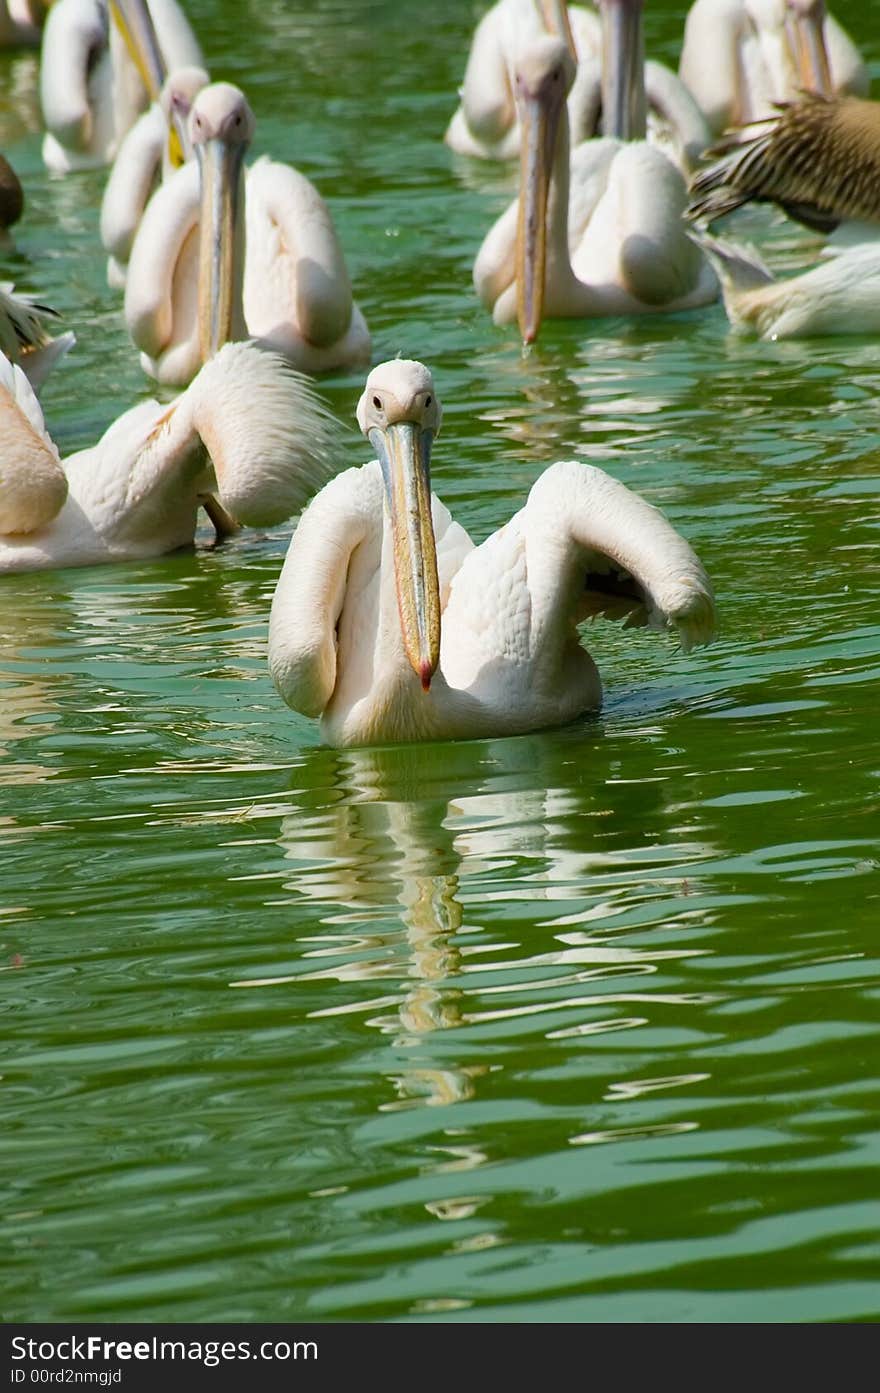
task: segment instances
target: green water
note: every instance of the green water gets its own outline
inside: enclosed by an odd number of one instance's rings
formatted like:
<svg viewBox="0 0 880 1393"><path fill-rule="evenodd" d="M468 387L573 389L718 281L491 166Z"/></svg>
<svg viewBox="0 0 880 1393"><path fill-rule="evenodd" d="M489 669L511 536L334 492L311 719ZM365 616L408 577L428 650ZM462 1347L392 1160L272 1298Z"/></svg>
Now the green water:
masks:
<svg viewBox="0 0 880 1393"><path fill-rule="evenodd" d="M315 725L282 706L265 669L266 616L291 527L148 563L2 579L0 603L0 992L1 1316L7 1320L813 1320L875 1318L880 1314L877 1085L878 778L880 350L867 339L773 346L731 340L721 309L650 321L550 324L529 356L475 304L469 270L483 232L509 195L510 173L456 163L441 143L477 7L469 3L201 4L189 6L216 75L246 86L259 120L257 147L300 165L329 197L379 359L401 351L431 364L446 408L435 458L435 488L480 539L511 514L545 463L573 455L599 462L665 509L703 557L720 596L721 638L685 657L664 637L597 625L589 639L608 690L604 714L563 730L514 739L336 754L320 747ZM31 55L0 59L0 140L27 183L28 213L0 273L59 305L80 341L43 393L47 419L64 453L86 444L147 390L95 246L100 173L49 182L41 171ZM763 212L741 221L789 265L807 263L819 244ZM674 56L684 7L647 4L652 51ZM326 381L328 400L350 422L362 379L355 373ZM862 6L835 7L874 60L880 41ZM352 432L346 463L369 455Z"/></svg>

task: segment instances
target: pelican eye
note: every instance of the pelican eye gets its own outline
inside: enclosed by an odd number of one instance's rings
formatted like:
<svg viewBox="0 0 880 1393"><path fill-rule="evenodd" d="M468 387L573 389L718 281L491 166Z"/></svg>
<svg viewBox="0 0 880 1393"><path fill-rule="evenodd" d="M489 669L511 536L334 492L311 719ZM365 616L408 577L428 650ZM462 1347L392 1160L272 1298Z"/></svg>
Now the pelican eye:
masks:
<svg viewBox="0 0 880 1393"><path fill-rule="evenodd" d="M373 400L373 404L376 409L381 410L382 406L381 400L378 396L374 395Z"/></svg>
<svg viewBox="0 0 880 1393"><path fill-rule="evenodd" d="M432 398L430 394L425 398L425 408L430 407L432 403Z"/></svg>

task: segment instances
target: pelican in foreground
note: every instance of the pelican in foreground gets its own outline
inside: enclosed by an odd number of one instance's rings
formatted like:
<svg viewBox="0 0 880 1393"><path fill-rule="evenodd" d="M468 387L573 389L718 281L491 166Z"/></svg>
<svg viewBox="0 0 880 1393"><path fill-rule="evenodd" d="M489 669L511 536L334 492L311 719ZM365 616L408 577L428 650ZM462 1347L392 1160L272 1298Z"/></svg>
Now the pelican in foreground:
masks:
<svg viewBox="0 0 880 1393"><path fill-rule="evenodd" d="M209 82L207 71L197 67L180 68L166 79L158 98L130 129L120 145L106 184L101 206L100 225L101 243L108 255L108 282L113 288L124 289L128 262L136 232L151 195L157 185L165 181L193 155L188 129L188 116L195 97Z"/></svg>
<svg viewBox="0 0 880 1393"><path fill-rule="evenodd" d="M480 298L500 324L518 321L524 342L535 340L543 317L586 317L681 310L708 303L717 297L717 282L710 266L686 235L681 217L688 199L682 173L662 151L648 144L636 124L645 107L640 97L642 70L638 61L641 5L633 0L603 0L603 16L608 27L608 57L603 69L603 108L611 117L613 136L580 144L570 155L565 97L575 74L570 54L562 40L545 35L532 43L518 58L515 68L517 101L523 133L519 196L488 233L474 264L474 283Z"/></svg>
<svg viewBox="0 0 880 1393"><path fill-rule="evenodd" d="M111 163L123 137L150 102L156 100L167 73L186 66L204 66L200 48L177 0L54 0L45 23L40 60L40 99L47 132L43 142L43 160L49 170L58 174Z"/></svg>
<svg viewBox="0 0 880 1393"><path fill-rule="evenodd" d="M600 469L571 460L553 465L537 480L523 509L478 548L430 490L430 450L442 415L430 371L421 363L397 359L372 370L357 410L358 422L379 458L336 477L307 508L292 539L271 607L268 666L286 704L305 715L320 717L322 737L333 746L515 734L565 723L601 705L602 689L595 663L578 641L577 622L602 612L625 616L628 622L675 628L685 649L712 638L715 611L709 581L693 550L656 509Z"/></svg>
<svg viewBox="0 0 880 1393"><path fill-rule="evenodd" d="M708 153L716 158L692 182L688 218L709 223L752 201L773 202L794 218L823 233L831 232L842 222L858 224L849 234L850 240L880 236L880 103L849 97L828 98L819 94L806 94L798 101L784 104L770 117L733 131Z"/></svg>
<svg viewBox="0 0 880 1393"><path fill-rule="evenodd" d="M307 383L276 355L248 343L227 344L201 371L187 391L169 405L145 401L123 414L95 445L62 461L46 430L40 407L20 369L0 364L0 573L26 572L157 556L194 543L199 505L204 506L220 536L239 525L270 526L291 517L329 476L333 434L332 420Z"/></svg>
<svg viewBox="0 0 880 1393"><path fill-rule="evenodd" d="M603 55L603 23L594 9L576 5L566 6L562 0L498 0L480 21L473 38L460 95L460 103L449 124L443 140L457 153L486 160L515 160L521 149L521 129L515 94L515 65L518 54L534 40L549 32L564 40L578 69L568 100L569 118L573 142L593 137L598 131L602 113L601 74ZM694 99L680 79L667 66L648 59L644 73L648 135L690 171L709 139L710 132Z"/></svg>
<svg viewBox="0 0 880 1393"><path fill-rule="evenodd" d="M870 82L868 70L855 44L832 16L825 11L824 0L695 0L687 16L678 73L703 110L712 134L771 115L776 102L794 99L802 90L867 95Z"/></svg>
<svg viewBox="0 0 880 1393"><path fill-rule="evenodd" d="M696 230L693 234L717 269L729 323L736 332L773 340L855 334L876 335L880 330L880 240L860 243L823 257L817 264L799 274L777 280L753 247L709 236L706 232Z"/></svg>
<svg viewBox="0 0 880 1393"><path fill-rule="evenodd" d="M214 83L197 93L189 117L189 136L197 156L158 189L146 209L133 244L126 283L125 316L134 342L142 351L143 369L163 383L183 385L225 340L253 336L281 353L299 370L314 373L367 360L371 341L363 316L353 300L345 260L326 205L311 183L297 170L264 157L246 171L245 158L254 133L255 119L242 91L228 83Z"/></svg>

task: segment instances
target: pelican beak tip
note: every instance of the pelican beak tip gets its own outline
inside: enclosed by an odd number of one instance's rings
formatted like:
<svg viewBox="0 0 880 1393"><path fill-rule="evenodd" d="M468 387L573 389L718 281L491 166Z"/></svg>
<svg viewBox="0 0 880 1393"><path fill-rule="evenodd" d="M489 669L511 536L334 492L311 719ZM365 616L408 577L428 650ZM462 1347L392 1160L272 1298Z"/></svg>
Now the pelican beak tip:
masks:
<svg viewBox="0 0 880 1393"><path fill-rule="evenodd" d="M427 659L420 664L419 675L423 691L427 693L430 689L431 683L435 668Z"/></svg>

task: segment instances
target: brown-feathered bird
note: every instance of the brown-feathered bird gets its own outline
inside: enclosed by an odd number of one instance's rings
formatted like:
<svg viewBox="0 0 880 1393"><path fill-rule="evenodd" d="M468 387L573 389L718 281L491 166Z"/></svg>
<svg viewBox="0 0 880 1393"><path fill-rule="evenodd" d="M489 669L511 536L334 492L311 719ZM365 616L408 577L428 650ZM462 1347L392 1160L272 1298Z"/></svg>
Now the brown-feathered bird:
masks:
<svg viewBox="0 0 880 1393"><path fill-rule="evenodd" d="M798 101L778 104L778 114L731 132L706 153L715 161L697 174L690 183L691 202L686 215L692 221L709 223L754 200L774 202L793 218L825 234L846 220L880 225L880 103L851 97L828 97L809 92Z"/></svg>
<svg viewBox="0 0 880 1393"><path fill-rule="evenodd" d="M0 153L0 228L4 231L20 219L24 206L24 197L21 183L15 171L4 156Z"/></svg>

